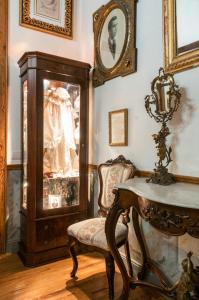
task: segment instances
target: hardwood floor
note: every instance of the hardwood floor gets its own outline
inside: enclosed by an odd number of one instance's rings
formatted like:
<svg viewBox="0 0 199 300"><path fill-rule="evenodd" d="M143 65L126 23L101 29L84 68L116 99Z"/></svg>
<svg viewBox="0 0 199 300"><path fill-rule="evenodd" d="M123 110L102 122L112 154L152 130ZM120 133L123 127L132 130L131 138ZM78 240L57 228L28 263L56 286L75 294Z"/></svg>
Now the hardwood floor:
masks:
<svg viewBox="0 0 199 300"><path fill-rule="evenodd" d="M62 260L35 268L28 268L23 266L17 255L12 254L8 254L0 256L0 300L42 300L46 299L51 300L90 300L108 300L108 291L104 261L102 257L95 253L84 255L79 255L79 261L78 280L71 280L70 275L72 264L71 259ZM160 296L158 296L146 289L140 289L138 288L132 292L130 299L137 300L159 300L164 299ZM119 295L122 287L122 283L120 274L117 271L115 280L116 299Z"/></svg>

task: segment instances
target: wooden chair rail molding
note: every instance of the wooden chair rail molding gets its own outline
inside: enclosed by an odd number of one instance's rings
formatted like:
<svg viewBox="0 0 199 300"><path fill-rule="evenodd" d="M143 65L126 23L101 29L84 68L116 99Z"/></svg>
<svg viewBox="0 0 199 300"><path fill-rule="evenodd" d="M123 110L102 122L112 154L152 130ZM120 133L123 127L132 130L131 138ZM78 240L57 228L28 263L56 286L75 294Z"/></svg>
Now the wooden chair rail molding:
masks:
<svg viewBox="0 0 199 300"><path fill-rule="evenodd" d="M186 183L199 184L199 177L186 176L182 175L176 175L174 174L176 178L177 182L182 182ZM147 177L151 176L152 172L148 171L137 170L136 175L139 177Z"/></svg>
<svg viewBox="0 0 199 300"><path fill-rule="evenodd" d="M175 175L177 182L182 182L195 184L199 184L199 177L186 176L182 175ZM136 176L141 177L149 177L152 173L151 171L137 170L136 172ZM89 165L89 170L97 170L97 167L99 166L92 164Z"/></svg>
<svg viewBox="0 0 199 300"><path fill-rule="evenodd" d="M11 164L7 165L7 171L11 171L14 170L14 171L18 170L22 170L23 166L22 164Z"/></svg>
<svg viewBox="0 0 199 300"><path fill-rule="evenodd" d="M177 182L182 182L195 184L199 184L199 177L186 176L182 175L175 175ZM152 173L151 171L137 170L136 173L137 176L140 177L149 177ZM7 169L8 171L13 170L22 170L22 164L10 164L12 165L7 165ZM93 172L98 170L97 169L98 166L94 164L89 164L89 172Z"/></svg>

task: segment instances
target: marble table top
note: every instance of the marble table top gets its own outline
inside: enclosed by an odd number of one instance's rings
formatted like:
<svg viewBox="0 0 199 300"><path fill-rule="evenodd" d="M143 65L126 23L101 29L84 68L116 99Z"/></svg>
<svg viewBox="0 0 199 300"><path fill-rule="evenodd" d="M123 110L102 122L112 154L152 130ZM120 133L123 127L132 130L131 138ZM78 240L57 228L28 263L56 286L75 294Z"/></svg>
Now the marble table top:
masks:
<svg viewBox="0 0 199 300"><path fill-rule="evenodd" d="M168 186L164 186L156 184L146 182L146 178L140 177L136 177L128 180L125 183L121 183L114 186L115 189L119 188L128 190L133 192L139 196L155 202L176 206L197 209L199 209L199 185L195 184L185 183L181 183L177 182Z"/></svg>

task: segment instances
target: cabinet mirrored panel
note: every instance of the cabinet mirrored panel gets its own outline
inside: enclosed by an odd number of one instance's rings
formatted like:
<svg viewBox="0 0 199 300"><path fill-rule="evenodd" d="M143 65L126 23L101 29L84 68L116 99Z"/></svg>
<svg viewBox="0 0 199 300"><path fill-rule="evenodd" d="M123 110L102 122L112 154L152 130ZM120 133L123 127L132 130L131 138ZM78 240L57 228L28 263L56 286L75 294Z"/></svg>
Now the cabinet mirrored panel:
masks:
<svg viewBox="0 0 199 300"><path fill-rule="evenodd" d="M53 80L43 79L43 95L44 99L43 104L43 122L44 126L43 141L43 209L54 209L54 208L71 206L79 204L79 160L80 112L81 90L79 85Z"/></svg>

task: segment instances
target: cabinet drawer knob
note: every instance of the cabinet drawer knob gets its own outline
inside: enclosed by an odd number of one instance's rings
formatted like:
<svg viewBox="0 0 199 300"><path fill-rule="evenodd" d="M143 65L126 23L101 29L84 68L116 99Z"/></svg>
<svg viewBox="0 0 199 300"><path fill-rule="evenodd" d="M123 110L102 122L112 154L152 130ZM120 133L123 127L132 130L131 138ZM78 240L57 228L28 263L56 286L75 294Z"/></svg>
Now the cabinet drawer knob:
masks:
<svg viewBox="0 0 199 300"><path fill-rule="evenodd" d="M50 227L47 225L46 225L44 226L44 230L46 230Z"/></svg>

